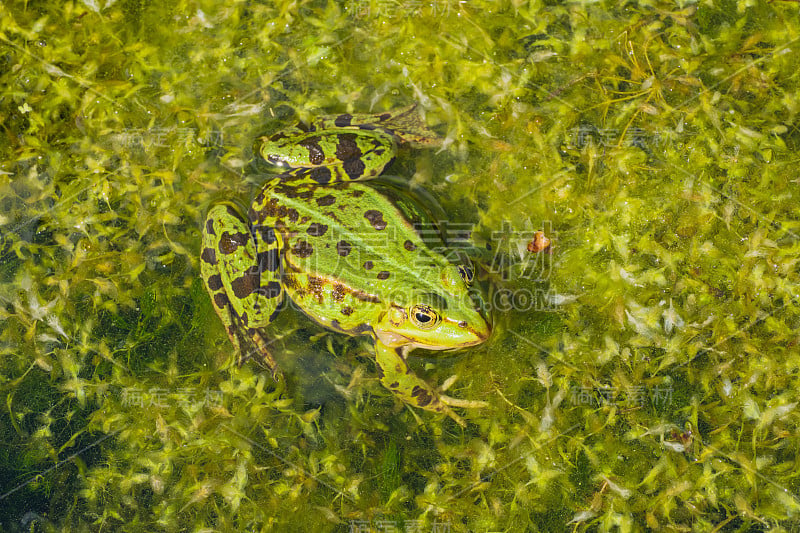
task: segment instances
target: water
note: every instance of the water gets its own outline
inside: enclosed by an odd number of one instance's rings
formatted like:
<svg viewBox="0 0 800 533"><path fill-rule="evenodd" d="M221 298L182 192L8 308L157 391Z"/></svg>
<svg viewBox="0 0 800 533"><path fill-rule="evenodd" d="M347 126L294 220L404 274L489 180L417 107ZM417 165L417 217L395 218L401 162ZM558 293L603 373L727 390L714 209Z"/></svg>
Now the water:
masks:
<svg viewBox="0 0 800 533"><path fill-rule="evenodd" d="M159 531L526 531L678 529L775 530L796 528L800 488L794 475L798 442L797 260L797 3L656 4L354 1L217 4L185 1L166 6L144 2L6 3L0 10L0 281L0 391L5 400L0 419L0 529L7 531L92 530ZM274 323L276 355L289 379L278 386L255 361L239 366L197 275L201 224L210 203L224 198L247 203L265 178L252 150L258 136L325 113L382 111L418 102L429 124L446 139L444 149L405 152L390 170L427 191L451 227L493 244L509 268L493 273L488 296L496 329L488 343L454 354L415 351L409 363L432 384L459 376L449 395L489 402L485 409L457 409L469 426L404 406L378 383L369 342L326 332L290 308ZM554 240L551 250L533 255L525 247L538 229Z"/></svg>

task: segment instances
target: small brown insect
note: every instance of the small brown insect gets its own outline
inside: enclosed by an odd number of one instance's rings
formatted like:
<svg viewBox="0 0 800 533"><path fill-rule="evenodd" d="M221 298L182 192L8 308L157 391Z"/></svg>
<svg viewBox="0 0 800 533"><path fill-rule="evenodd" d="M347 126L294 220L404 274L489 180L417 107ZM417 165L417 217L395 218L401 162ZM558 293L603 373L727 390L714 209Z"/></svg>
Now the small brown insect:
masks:
<svg viewBox="0 0 800 533"><path fill-rule="evenodd" d="M541 252L549 247L551 243L550 239L541 231L535 232L533 237L526 247L529 252L536 253Z"/></svg>

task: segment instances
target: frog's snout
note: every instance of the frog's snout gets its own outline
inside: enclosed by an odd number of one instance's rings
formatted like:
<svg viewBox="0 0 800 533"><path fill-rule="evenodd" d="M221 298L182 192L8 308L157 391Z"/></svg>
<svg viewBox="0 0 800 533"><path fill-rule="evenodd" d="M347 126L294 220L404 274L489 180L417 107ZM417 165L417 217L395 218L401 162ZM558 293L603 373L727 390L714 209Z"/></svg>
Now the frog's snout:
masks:
<svg viewBox="0 0 800 533"><path fill-rule="evenodd" d="M482 343L488 339L491 334L492 328L489 322L482 317L480 317L470 322L466 321L461 321L457 323L458 327L465 330L467 338L464 343L464 346L472 346Z"/></svg>

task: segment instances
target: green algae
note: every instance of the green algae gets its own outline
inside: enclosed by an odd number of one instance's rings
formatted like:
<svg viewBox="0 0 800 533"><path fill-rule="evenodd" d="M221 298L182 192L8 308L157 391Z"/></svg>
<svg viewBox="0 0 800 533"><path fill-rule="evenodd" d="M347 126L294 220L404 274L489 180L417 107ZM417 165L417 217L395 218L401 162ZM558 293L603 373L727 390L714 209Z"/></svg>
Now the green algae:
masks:
<svg viewBox="0 0 800 533"><path fill-rule="evenodd" d="M798 472L798 180L798 4L794 2L610 3L386 1L240 3L111 1L19 2L0 5L0 388L4 408L0 417L0 529L9 530L541 531L639 529L750 531L796 529L800 507ZM415 351L411 363L435 383L458 373L455 396L489 401L489 408L464 412L469 428L402 405L378 384L365 342L326 333L291 311L276 322L280 364L293 379L279 386L254 362L239 368L198 278L199 229L207 207L221 197L247 201L262 179L252 156L256 136L323 113L379 111L417 101L446 141L443 151L406 154L392 169L431 192L457 228L475 226L475 237L494 243L513 264L494 275L495 334L488 344L448 357ZM520 255L533 230L545 228L554 241L551 254Z"/></svg>

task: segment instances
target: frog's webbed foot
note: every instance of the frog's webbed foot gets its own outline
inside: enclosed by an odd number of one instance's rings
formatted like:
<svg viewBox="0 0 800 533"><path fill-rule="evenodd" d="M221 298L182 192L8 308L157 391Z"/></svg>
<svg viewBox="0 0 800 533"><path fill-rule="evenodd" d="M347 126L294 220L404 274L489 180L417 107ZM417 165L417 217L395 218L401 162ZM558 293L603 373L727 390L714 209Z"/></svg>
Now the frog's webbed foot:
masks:
<svg viewBox="0 0 800 533"><path fill-rule="evenodd" d="M413 373L404 358L402 348L390 348L378 342L375 347L376 351L376 362L381 383L408 404L427 410L447 415L462 427L466 427L464 420L450 408L452 407L478 408L487 406L486 402L463 400L454 398L441 394L455 382L455 377L448 379L438 390L432 387Z"/></svg>
<svg viewBox="0 0 800 533"><path fill-rule="evenodd" d="M436 133L429 129L425 122L417 110L417 103L398 109L380 115L381 119L379 124L389 132L396 136L400 141L417 147L434 146L441 146L442 140Z"/></svg>
<svg viewBox="0 0 800 533"><path fill-rule="evenodd" d="M324 116L317 119L312 125L319 130L338 128L373 130L379 130L394 137L396 141L416 147L427 147L438 146L442 144L442 139L428 127L425 121L417 110L417 103L408 106L376 114L347 114Z"/></svg>
<svg viewBox="0 0 800 533"><path fill-rule="evenodd" d="M257 328L248 328L241 332L237 331L228 333L233 337L233 335L241 334L244 338L235 340L234 345L239 347L238 351L240 355L237 365L241 366L251 360L255 361L259 365L268 369L276 382L280 380L283 376L276 361L268 347L272 341L267 340ZM246 350L241 349L244 345L250 348Z"/></svg>
<svg viewBox="0 0 800 533"><path fill-rule="evenodd" d="M464 408L485 408L489 405L487 402L480 400L467 400L455 398L442 394L445 391L453 385L458 378L458 375L453 375L444 382L437 390L439 398L442 402L449 406Z"/></svg>

